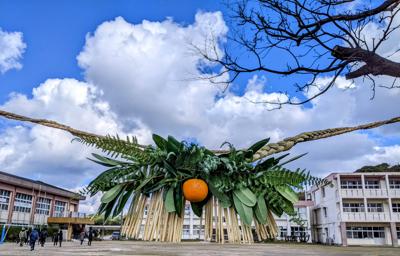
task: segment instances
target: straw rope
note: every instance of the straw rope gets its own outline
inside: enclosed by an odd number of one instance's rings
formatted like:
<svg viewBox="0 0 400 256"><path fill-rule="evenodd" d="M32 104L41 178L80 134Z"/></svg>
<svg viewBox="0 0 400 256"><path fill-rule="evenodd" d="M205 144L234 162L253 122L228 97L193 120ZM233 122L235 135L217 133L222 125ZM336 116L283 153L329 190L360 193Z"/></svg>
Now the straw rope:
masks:
<svg viewBox="0 0 400 256"><path fill-rule="evenodd" d="M331 137L358 130L363 130L376 128L385 125L400 122L400 116L394 118L365 124L351 127L345 127L305 132L292 137L290 137L278 142L268 144L259 150L254 156L254 160L258 160L270 155L289 150L294 146L299 143ZM52 120L32 118L1 110L0 111L0 116L14 120L33 123L49 127L66 131L77 137L96 137L101 138L106 136L91 133L72 128L66 125L58 123ZM226 150L211 150L215 153L226 153ZM144 149L145 145L136 144Z"/></svg>

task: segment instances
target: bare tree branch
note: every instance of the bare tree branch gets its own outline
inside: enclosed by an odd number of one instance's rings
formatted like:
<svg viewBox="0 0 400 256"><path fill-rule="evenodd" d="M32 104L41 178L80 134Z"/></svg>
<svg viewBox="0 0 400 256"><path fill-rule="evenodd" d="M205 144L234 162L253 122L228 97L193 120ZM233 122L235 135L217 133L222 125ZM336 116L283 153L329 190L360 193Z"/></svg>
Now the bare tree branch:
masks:
<svg viewBox="0 0 400 256"><path fill-rule="evenodd" d="M219 76L230 74L228 81L218 80L218 83L233 83L241 74L260 73L273 74L308 82L297 83L293 85L300 92L306 91L317 82L320 77L332 77L332 81L336 80L338 76L344 76L350 80L361 77L365 77L372 81L379 75L400 77L400 63L388 59L399 49L394 49L392 54L388 56L383 56L378 53L383 43L396 31L400 28L399 20L395 21L400 11L400 0L382 0L359 2L352 0L231 0L228 5L232 11L232 20L231 33L223 55L218 53L218 47L214 46L207 49L196 48L197 52L207 60L221 66L222 70L219 74L205 75L205 77L214 80ZM262 102L276 105L289 104L303 104L325 93L334 84L331 82L329 87L323 87L319 93L305 100L289 99L285 102ZM370 23L375 23L379 32L374 38L366 37L366 32ZM273 55L281 57L276 61L271 61ZM236 49L242 49L243 53L238 53Z"/></svg>

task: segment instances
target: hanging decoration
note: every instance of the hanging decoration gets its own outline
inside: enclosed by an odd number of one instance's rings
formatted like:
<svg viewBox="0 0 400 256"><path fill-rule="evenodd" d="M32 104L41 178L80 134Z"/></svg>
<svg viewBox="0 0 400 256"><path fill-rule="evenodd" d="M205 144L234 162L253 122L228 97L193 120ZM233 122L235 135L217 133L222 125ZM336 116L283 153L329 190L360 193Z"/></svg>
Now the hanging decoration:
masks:
<svg viewBox="0 0 400 256"><path fill-rule="evenodd" d="M383 125L400 122L400 117L353 127L336 128L303 133L275 143L269 143L269 139L262 140L245 149L236 149L232 144L225 142L230 150L210 150L196 144L179 141L171 136L164 138L154 133L153 137L154 145L144 146L139 144L133 136L122 140L117 136L102 136L78 130L50 120L31 118L0 110L0 115L10 119L29 122L67 131L76 137L79 142L102 150L103 155L94 154L90 160L107 168L88 185L84 192L92 196L103 193L98 214L104 214L106 218L119 215L128 204L130 204L121 232L129 238L150 241L181 242L185 205L188 201L193 211L204 224L204 240L222 243L252 243L255 239L259 241L276 237L278 231L273 215L294 214L294 204L299 200L296 191L303 189L305 185L326 185L326 181L312 176L305 170L290 170L284 166L305 154L288 159L289 153L274 158L271 155L286 151L299 143L331 137L357 130L372 129Z"/></svg>
<svg viewBox="0 0 400 256"><path fill-rule="evenodd" d="M129 238L148 240L175 242L180 241L184 214L185 201L189 201L193 211L198 217L204 218L207 239L213 239L212 234L216 231L216 241L225 242L225 231L230 242L244 242L249 243L253 242L252 226L254 225L259 240L275 237L277 232L276 224L271 213L280 216L284 213L291 215L295 214L294 205L298 200L296 190L303 189L303 185L315 185L325 181L314 177L304 170L299 169L292 171L283 166L288 163L297 159L302 155L283 161L289 154L284 155L276 158L272 157L258 161L253 160L254 154L266 145L270 139L261 140L247 149L238 150L228 143L230 150L225 153L217 154L205 148L192 143L180 142L170 135L166 139L154 133L153 138L155 146L139 148L134 138L123 141L119 138L109 136L99 139L82 138L76 139L85 144L101 149L107 156L93 154L92 161L108 168L88 185L85 192L93 196L99 192L103 193L99 214L104 214L106 218L119 215L131 198L133 199L124 224L123 233ZM144 233L138 232L144 221ZM143 207L147 206L146 217Z"/></svg>

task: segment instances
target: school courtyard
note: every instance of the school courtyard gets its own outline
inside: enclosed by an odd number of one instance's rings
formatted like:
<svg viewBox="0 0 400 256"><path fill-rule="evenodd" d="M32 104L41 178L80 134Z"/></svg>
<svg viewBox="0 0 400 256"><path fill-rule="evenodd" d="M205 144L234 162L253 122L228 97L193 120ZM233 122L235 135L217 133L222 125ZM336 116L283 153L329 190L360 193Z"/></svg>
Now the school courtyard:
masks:
<svg viewBox="0 0 400 256"><path fill-rule="evenodd" d="M278 255L282 256L289 255L321 255L328 256L379 255L400 255L400 248L386 247L343 247L302 244L275 243L269 244L235 245L198 242L183 242L178 244L145 242L120 241L103 241L99 242L94 242L91 248L85 245L81 246L78 242L68 242L64 243L62 248L56 247L49 243L42 247L37 247L33 253L30 252L28 246L20 247L13 243L6 243L0 246L0 255L4 256L9 255L15 256L22 255L29 255L52 256L56 255L81 256L90 256L93 255L100 256L139 255L178 255L199 255L203 256L210 255L244 255L253 256L266 255L271 256Z"/></svg>

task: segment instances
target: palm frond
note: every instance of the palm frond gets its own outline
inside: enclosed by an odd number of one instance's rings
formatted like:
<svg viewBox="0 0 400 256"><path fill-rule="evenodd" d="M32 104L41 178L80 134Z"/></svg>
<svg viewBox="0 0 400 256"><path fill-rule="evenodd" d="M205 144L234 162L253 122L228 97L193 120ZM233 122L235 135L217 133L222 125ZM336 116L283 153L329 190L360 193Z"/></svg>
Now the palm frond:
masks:
<svg viewBox="0 0 400 256"><path fill-rule="evenodd" d="M149 163L151 160L151 156L147 153L145 148L138 144L136 138L127 136L126 140L122 139L117 135L115 136L108 135L104 137L83 136L73 139L85 145L89 146L94 147L101 150L109 156L113 158L117 158L119 157L131 160L140 163Z"/></svg>

